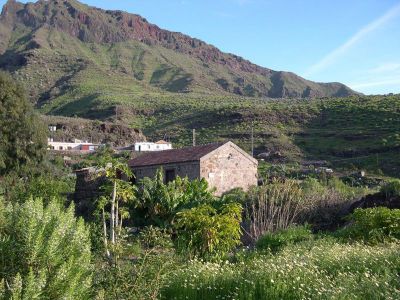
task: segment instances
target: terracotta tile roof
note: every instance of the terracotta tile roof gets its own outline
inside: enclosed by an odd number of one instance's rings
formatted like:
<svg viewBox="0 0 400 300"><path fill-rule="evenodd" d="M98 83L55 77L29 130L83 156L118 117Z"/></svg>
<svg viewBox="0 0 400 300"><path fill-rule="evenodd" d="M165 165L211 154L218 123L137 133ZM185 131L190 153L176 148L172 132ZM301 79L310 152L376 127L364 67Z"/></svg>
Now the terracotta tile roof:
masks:
<svg viewBox="0 0 400 300"><path fill-rule="evenodd" d="M154 144L170 144L170 143L163 140L159 140L161 141L158 141Z"/></svg>
<svg viewBox="0 0 400 300"><path fill-rule="evenodd" d="M149 152L142 155L129 161L129 166L134 167L148 166L182 162L199 161L202 157L215 150L225 143L214 143L212 144L203 145L199 146L168 150L153 152Z"/></svg>

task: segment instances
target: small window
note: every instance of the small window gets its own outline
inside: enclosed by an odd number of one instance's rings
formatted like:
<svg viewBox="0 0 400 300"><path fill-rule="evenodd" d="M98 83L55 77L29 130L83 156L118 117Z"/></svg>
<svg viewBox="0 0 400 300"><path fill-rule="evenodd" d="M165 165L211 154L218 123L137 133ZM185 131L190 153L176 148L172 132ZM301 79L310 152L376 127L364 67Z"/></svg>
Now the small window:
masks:
<svg viewBox="0 0 400 300"><path fill-rule="evenodd" d="M130 182L134 185L138 184L137 183L137 173L135 172L133 172L133 176L130 178Z"/></svg>
<svg viewBox="0 0 400 300"><path fill-rule="evenodd" d="M63 150L63 146L61 146L60 145L59 150Z"/></svg>
<svg viewBox="0 0 400 300"><path fill-rule="evenodd" d="M70 146L68 146L68 150L72 150L72 147Z"/></svg>

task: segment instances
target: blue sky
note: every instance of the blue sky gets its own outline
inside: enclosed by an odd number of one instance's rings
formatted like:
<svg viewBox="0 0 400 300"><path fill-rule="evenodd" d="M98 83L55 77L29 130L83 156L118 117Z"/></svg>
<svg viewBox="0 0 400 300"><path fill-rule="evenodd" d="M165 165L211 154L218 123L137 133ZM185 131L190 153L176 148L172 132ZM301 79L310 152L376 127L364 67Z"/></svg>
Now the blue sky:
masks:
<svg viewBox="0 0 400 300"><path fill-rule="evenodd" d="M400 0L239 0L82 0L87 4L107 9L117 9L139 14L163 28L188 34L214 45L224 51L237 54L257 64L276 70L291 71L312 80L321 82L336 81L342 82L357 90L367 94L400 93ZM0 0L0 5L4 4L5 0Z"/></svg>

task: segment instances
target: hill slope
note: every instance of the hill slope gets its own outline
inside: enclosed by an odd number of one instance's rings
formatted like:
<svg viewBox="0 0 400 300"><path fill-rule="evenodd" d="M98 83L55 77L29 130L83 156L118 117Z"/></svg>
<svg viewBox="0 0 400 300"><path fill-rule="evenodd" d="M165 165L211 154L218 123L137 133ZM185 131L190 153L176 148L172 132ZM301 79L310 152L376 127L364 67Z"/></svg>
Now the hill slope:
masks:
<svg viewBox="0 0 400 300"><path fill-rule="evenodd" d="M3 8L0 18L0 68L10 71L28 87L31 99L40 107L75 90L74 98L78 99L84 104L100 101L105 93L117 83L118 88L114 93L170 93L199 93L205 95L236 95L252 97L288 98L338 97L351 95L355 92L341 83L317 83L306 80L292 73L275 71L258 66L238 56L224 53L200 40L192 38L183 34L164 30L148 22L140 16L119 11L107 11L87 6L73 0L41 0L35 3L22 4L13 0L9 0ZM84 92L96 85L96 92L88 97ZM70 93L67 98L72 99Z"/></svg>

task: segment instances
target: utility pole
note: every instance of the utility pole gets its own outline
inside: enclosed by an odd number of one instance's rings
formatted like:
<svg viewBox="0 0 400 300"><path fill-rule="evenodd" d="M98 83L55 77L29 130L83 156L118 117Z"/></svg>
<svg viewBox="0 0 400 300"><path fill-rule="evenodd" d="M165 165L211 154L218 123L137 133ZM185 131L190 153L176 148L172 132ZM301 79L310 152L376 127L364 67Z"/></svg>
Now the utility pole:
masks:
<svg viewBox="0 0 400 300"><path fill-rule="evenodd" d="M194 128L192 134L193 134L192 139L193 143L193 147L196 146L196 131Z"/></svg>
<svg viewBox="0 0 400 300"><path fill-rule="evenodd" d="M253 158L254 156L254 124L252 121L251 134L251 154Z"/></svg>

